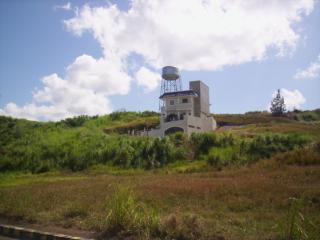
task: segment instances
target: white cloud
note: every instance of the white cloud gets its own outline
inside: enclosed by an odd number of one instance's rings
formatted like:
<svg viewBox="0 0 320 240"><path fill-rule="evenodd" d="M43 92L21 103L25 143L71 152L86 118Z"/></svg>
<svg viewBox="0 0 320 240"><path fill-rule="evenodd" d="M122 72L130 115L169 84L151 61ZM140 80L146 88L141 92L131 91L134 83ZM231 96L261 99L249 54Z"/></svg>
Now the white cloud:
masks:
<svg viewBox="0 0 320 240"><path fill-rule="evenodd" d="M61 5L56 5L54 8L55 10L60 9L64 10L69 11L72 9L72 6L70 2L65 3L67 4Z"/></svg>
<svg viewBox="0 0 320 240"><path fill-rule="evenodd" d="M312 62L306 69L302 70L298 70L294 77L296 79L313 79L319 77L320 73L320 54L316 60L317 61Z"/></svg>
<svg viewBox="0 0 320 240"><path fill-rule="evenodd" d="M271 47L278 49L279 54L283 54L294 49L299 37L292 27L293 23L299 21L304 14L308 14L313 8L313 0L263 1L212 0L203 1L191 0L187 1L181 0L172 1L168 0L149 1L133 0L129 11L121 11L114 5L102 7L91 7L87 4L79 10L74 18L65 21L67 28L75 34L80 35L85 31L90 31L103 47L105 56L112 53L123 59L131 52L140 54L148 64L155 68L159 68L165 65L175 65L187 70L215 70L227 65L234 65L261 59L265 57L267 49Z"/></svg>
<svg viewBox="0 0 320 240"><path fill-rule="evenodd" d="M66 69L66 73L63 78L55 74L50 75L43 78L43 88L34 93L32 102L20 107L13 103L7 104L5 108L0 110L0 114L39 119L54 120L70 116L82 114L96 114L107 113L112 109L107 96L118 94L125 94L129 92L132 79L131 75L136 77L136 83L144 87L148 91L154 90L160 82L158 76L143 65L156 69L166 65L174 65L186 70L216 70L228 65L236 65L265 58L268 48L275 48L280 56L293 51L300 37L292 25L313 10L314 0L287 0L280 1L272 0L268 1L260 0L208 0L204 1L192 0L154 0L150 1L132 0L127 11L121 10L115 5L108 4L104 6L96 7L85 5L79 8L74 7L74 17L63 22L68 30L79 36L87 30L98 41L103 50L102 58L96 59L87 55L80 56L70 65ZM138 67L139 71L129 74L131 68L129 58L133 54L141 56L143 64ZM72 9L72 5L68 3L59 7L68 10Z"/></svg>
<svg viewBox="0 0 320 240"><path fill-rule="evenodd" d="M129 93L131 77L126 73L118 59L108 58L104 58L96 59L87 55L83 55L79 57L70 65L67 68L66 80L72 84L83 88L90 89L94 91L103 93L107 95L111 95L118 94L123 95Z"/></svg>
<svg viewBox="0 0 320 240"><path fill-rule="evenodd" d="M287 89L283 88L279 91L281 92L281 96L283 96L286 107L287 110L300 109L302 104L303 104L307 101L306 100L300 91L296 89L291 91ZM275 91L272 96L273 97L275 97L277 93L277 91ZM270 105L268 108L269 111L270 107Z"/></svg>
<svg viewBox="0 0 320 240"><path fill-rule="evenodd" d="M124 95L129 91L131 78L118 67L115 63L103 58L97 59L87 55L82 55L75 60L72 64L67 67L66 75L64 79L60 78L56 73L42 78L43 88L33 93L33 102L20 107L13 103L8 103L3 110L0 109L0 114L4 115L8 115L21 118L47 120L59 120L68 117L85 114L90 115L105 114L111 111L112 109L107 96L118 94Z"/></svg>
<svg viewBox="0 0 320 240"><path fill-rule="evenodd" d="M159 74L152 71L144 67L141 67L137 72L135 76L136 79L138 84L144 87L146 92L152 91L152 90L156 89L161 80L161 76Z"/></svg>

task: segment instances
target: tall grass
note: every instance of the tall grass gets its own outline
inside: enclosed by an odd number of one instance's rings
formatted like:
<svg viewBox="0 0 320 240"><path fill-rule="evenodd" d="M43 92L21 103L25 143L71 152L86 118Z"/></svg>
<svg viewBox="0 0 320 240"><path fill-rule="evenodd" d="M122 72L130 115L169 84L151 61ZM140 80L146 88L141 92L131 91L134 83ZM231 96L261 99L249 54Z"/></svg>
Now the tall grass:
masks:
<svg viewBox="0 0 320 240"><path fill-rule="evenodd" d="M320 228L313 223L303 212L304 203L303 199L291 198L288 210L286 217L283 222L279 223L280 239L283 240L315 240L319 239L320 233Z"/></svg>
<svg viewBox="0 0 320 240"><path fill-rule="evenodd" d="M221 141L216 141L216 145L211 147L208 153L205 157L207 160L208 164L219 168L232 165L237 166L241 166L249 164L254 162L260 159L269 158L274 155L278 153L283 153L289 151L299 152L303 152L302 147L311 141L308 137L294 134L293 135L275 134L262 134L253 137L253 138L242 139L233 137L232 135L220 137ZM316 158L319 157L315 154L311 155L309 153L310 158ZM313 159L309 161L317 162ZM305 157L302 156L302 162Z"/></svg>
<svg viewBox="0 0 320 240"><path fill-rule="evenodd" d="M320 164L320 142L317 142L313 144L313 145L302 148L301 148L286 152L275 155L274 158L277 162L292 165L301 165L303 166Z"/></svg>
<svg viewBox="0 0 320 240"><path fill-rule="evenodd" d="M127 235L125 234L133 235L137 235L141 238L149 239L153 235L158 233L159 229L159 217L157 213L152 209L143 204L138 201L133 193L132 189L119 185L117 185L114 190L112 197L108 199L107 206L106 231L105 233L110 235Z"/></svg>
<svg viewBox="0 0 320 240"><path fill-rule="evenodd" d="M138 201L134 194L133 190L131 188L120 185L116 185L113 195L107 200L107 208L106 227L103 236L114 236L120 238L124 236L136 236L140 239L186 239L184 240L193 239L200 239L202 229L201 229L198 217L195 215L186 215L184 214L178 217L174 213L161 219L157 212L153 209Z"/></svg>

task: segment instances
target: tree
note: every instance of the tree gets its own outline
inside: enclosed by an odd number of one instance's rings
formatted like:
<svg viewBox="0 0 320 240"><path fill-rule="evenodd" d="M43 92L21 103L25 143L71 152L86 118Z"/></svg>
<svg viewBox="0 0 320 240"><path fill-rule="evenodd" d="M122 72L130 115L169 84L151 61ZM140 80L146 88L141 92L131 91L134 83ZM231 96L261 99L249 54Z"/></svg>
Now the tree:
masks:
<svg viewBox="0 0 320 240"><path fill-rule="evenodd" d="M277 116L282 115L286 112L286 108L284 100L284 99L281 95L280 90L279 88L276 95L271 102L271 105L270 110L273 115Z"/></svg>

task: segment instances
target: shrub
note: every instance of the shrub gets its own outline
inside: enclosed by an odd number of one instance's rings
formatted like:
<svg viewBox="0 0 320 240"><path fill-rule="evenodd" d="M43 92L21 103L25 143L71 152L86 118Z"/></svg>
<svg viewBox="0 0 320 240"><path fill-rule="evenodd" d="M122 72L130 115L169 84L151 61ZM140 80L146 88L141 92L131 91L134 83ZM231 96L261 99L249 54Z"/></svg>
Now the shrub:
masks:
<svg viewBox="0 0 320 240"><path fill-rule="evenodd" d="M61 121L61 123L63 123L68 126L71 127L78 127L83 125L87 120L91 118L91 117L84 115L79 115L81 116L77 116L72 118L68 118L66 119Z"/></svg>
<svg viewBox="0 0 320 240"><path fill-rule="evenodd" d="M221 160L220 156L214 153L212 153L210 152L207 157L207 161L209 165L214 166L216 167L221 166Z"/></svg>
<svg viewBox="0 0 320 240"><path fill-rule="evenodd" d="M116 111L114 112L113 112L109 114L109 118L113 121L120 120L123 115L124 112L122 111Z"/></svg>
<svg viewBox="0 0 320 240"><path fill-rule="evenodd" d="M320 142L316 142L313 146L309 147L301 148L286 152L278 154L274 157L275 160L281 163L289 164L304 165L304 166L309 165L313 165L320 164Z"/></svg>
<svg viewBox="0 0 320 240"><path fill-rule="evenodd" d="M213 148L209 153L206 158L209 165L220 168L225 166L234 165L242 165L247 161L243 161L243 157L241 156L240 155L238 146L228 146L230 147L222 148Z"/></svg>
<svg viewBox="0 0 320 240"><path fill-rule="evenodd" d="M267 135L260 135L254 138L251 142L247 143L248 145L246 148L246 153L253 159L266 158L270 158L274 154L280 152L284 152L289 150L293 150L296 147L301 147L310 141L310 139L304 136L298 135L291 135L269 134Z"/></svg>
<svg viewBox="0 0 320 240"><path fill-rule="evenodd" d="M181 132L175 132L177 133L170 134L169 137L170 141L177 147L180 147L188 144L188 137L185 133Z"/></svg>
<svg viewBox="0 0 320 240"><path fill-rule="evenodd" d="M208 153L209 150L212 146L217 145L218 145L218 140L216 135L212 133L193 133L191 136L191 137L190 141L194 148L195 154L197 156L202 153Z"/></svg>

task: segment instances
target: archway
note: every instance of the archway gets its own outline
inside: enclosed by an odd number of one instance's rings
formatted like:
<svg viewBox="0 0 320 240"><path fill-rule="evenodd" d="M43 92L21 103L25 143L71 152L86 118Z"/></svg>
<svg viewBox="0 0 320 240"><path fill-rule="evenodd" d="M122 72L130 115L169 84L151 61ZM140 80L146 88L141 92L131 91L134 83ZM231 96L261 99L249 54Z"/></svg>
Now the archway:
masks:
<svg viewBox="0 0 320 240"><path fill-rule="evenodd" d="M177 127L173 127L166 129L165 134L166 135L178 132L184 132L183 128Z"/></svg>

